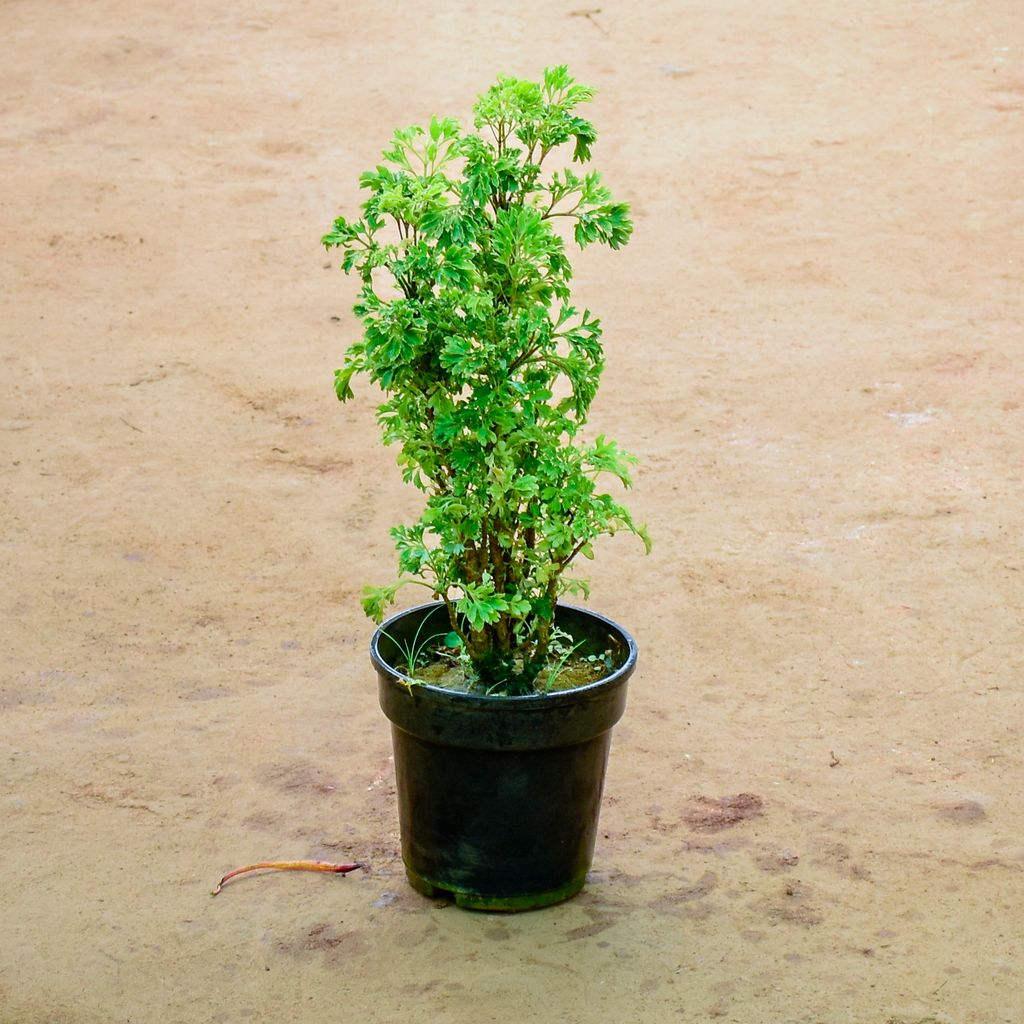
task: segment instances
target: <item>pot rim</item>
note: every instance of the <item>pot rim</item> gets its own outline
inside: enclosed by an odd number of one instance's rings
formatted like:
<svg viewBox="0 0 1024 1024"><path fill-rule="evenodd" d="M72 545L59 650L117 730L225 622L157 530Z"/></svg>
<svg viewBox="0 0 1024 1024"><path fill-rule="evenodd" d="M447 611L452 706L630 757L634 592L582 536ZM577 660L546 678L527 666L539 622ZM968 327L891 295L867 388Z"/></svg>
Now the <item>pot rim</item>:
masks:
<svg viewBox="0 0 1024 1024"><path fill-rule="evenodd" d="M459 700L482 707L489 705L523 707L545 703L551 705L574 702L582 695L587 695L614 685L617 682L632 675L636 665L638 650L635 639L625 628L615 621L588 608L558 601L557 608L578 613L604 624L622 637L628 648L627 659L611 673L585 685L556 691L513 696L479 694L446 688L412 678L387 662L380 653L379 647L381 639L388 626L395 621L428 609L445 608L444 601L432 601L413 606L394 614L377 627L371 639L370 648L371 663L378 673L385 672L396 683L413 692L432 695L436 698Z"/></svg>

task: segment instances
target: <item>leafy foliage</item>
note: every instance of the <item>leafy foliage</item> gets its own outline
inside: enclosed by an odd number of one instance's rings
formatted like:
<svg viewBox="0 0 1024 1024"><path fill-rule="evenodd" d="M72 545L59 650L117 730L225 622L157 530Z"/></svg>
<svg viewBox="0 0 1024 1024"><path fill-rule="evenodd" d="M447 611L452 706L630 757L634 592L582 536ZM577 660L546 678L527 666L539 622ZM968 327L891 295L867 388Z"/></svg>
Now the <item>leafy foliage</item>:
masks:
<svg viewBox="0 0 1024 1024"><path fill-rule="evenodd" d="M555 225L565 217L580 248L597 242L619 249L633 230L627 204L615 201L595 171L543 170L550 153L571 146L571 163L588 163L597 133L575 110L594 95L561 66L547 69L540 83L503 76L474 105L476 132L464 132L452 118L397 130L377 167L359 180L369 194L358 221L339 217L322 242L341 251L343 271L360 275L362 286L354 311L364 324L363 338L349 347L334 382L339 400L353 398L352 376L365 373L385 394L377 413L385 444L397 444L403 477L427 495L419 521L392 529L401 576L397 582L365 591L364 608L377 622L406 583L425 585L446 603L451 629L449 646L459 642L487 686L504 677L516 692L530 692L550 650L555 604L561 593L586 587L566 574L577 556L591 557L594 538L624 529L651 543L625 507L598 487L598 476L609 473L628 487L633 458L603 436L588 444L578 439L604 368L600 320L570 301L571 266Z"/></svg>

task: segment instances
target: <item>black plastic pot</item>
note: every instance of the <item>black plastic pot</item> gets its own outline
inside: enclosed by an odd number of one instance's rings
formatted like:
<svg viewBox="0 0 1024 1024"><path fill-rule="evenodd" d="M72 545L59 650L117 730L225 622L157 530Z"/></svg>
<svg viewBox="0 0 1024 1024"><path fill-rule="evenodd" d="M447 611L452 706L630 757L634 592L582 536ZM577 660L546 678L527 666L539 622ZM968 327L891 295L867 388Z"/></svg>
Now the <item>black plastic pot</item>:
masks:
<svg viewBox="0 0 1024 1024"><path fill-rule="evenodd" d="M581 653L615 651L617 668L604 679L576 689L519 697L487 697L414 682L393 666L402 663L401 644L410 643L426 617L421 636L449 629L443 604L433 603L408 610L388 620L372 637L371 658L378 675L380 704L392 727L403 857L410 883L426 896L449 895L459 906L484 910L524 910L554 904L581 890L592 861L611 730L624 712L627 682L636 667L637 649L634 640L620 625L585 609L559 605L556 623L585 645Z"/></svg>

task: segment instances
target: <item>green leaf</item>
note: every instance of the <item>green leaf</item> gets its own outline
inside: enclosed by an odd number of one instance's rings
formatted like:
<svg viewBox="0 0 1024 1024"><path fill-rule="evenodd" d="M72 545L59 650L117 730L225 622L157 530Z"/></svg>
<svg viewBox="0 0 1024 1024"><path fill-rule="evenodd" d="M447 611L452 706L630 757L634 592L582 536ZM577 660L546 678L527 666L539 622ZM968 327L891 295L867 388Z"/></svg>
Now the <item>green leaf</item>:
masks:
<svg viewBox="0 0 1024 1024"><path fill-rule="evenodd" d="M636 528L636 534L643 542L645 549L645 554L651 554L653 543L646 525Z"/></svg>
<svg viewBox="0 0 1024 1024"><path fill-rule="evenodd" d="M608 472L619 478L623 485L629 487L631 483L629 472L629 466L636 463L636 458L618 448L617 444L600 435L586 455L586 462L597 472Z"/></svg>
<svg viewBox="0 0 1024 1024"><path fill-rule="evenodd" d="M366 615L378 623L382 622L386 608L394 603L397 591L402 584L396 583L380 587L364 586L363 591L362 606Z"/></svg>
<svg viewBox="0 0 1024 1024"><path fill-rule="evenodd" d="M339 400L343 402L355 396L349 383L355 371L355 366L349 366L335 371L335 391Z"/></svg>

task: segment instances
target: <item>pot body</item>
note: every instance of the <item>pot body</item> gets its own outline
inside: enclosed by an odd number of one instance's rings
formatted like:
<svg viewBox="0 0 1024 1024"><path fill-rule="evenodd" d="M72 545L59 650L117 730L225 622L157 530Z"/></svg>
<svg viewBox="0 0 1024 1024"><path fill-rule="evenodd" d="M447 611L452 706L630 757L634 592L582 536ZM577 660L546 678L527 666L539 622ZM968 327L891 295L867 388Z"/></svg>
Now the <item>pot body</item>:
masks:
<svg viewBox="0 0 1024 1024"><path fill-rule="evenodd" d="M486 697L413 682L392 666L399 658L399 643L409 642L423 624L421 636L447 629L447 614L439 601L408 610L387 621L373 636L371 658L378 675L380 704L392 727L403 858L411 885L427 895L450 895L459 906L487 910L524 910L549 905L572 896L582 888L592 860L611 731L624 711L627 682L635 668L637 651L633 638L619 625L588 610L559 605L556 623L594 651L614 650L617 668L602 680L576 689L521 697Z"/></svg>

